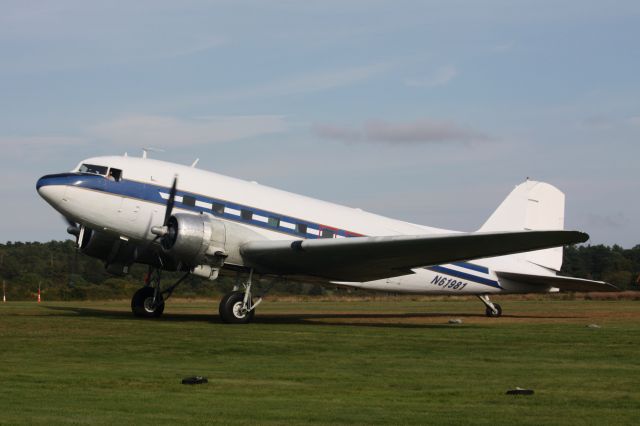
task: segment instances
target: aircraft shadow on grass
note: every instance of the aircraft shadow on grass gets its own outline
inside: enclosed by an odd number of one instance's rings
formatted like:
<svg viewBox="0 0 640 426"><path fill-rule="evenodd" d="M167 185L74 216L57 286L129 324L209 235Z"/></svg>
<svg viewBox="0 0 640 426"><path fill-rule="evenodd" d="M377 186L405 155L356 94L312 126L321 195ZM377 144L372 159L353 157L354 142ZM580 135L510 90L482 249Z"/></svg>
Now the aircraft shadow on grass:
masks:
<svg viewBox="0 0 640 426"><path fill-rule="evenodd" d="M487 318L483 315L466 313L444 313L440 312L426 313L412 313L310 313L288 314L262 314L253 321L258 324L297 324L310 325L378 327L393 328L433 328L449 327L453 325L447 323L445 319L462 318ZM134 320L130 311L75 307L49 306L45 308L55 311L63 311L65 316L81 316L119 320ZM150 320L162 322L203 322L222 323L218 315L214 314L186 313L165 313L162 317ZM504 315L503 318L526 319L568 319L577 317L562 316ZM434 319L442 318L443 323L416 323L394 322L400 320L404 321L411 320ZM467 327L481 327L481 324L463 324L457 325ZM140 319L140 321L149 321L149 319ZM498 318L492 321L500 321Z"/></svg>

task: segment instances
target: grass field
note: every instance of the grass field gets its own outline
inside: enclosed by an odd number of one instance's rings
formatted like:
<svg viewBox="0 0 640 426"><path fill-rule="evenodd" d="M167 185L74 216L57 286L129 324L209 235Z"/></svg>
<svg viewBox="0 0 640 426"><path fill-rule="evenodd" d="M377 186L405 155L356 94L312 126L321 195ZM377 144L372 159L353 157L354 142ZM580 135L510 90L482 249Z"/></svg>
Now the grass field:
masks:
<svg viewBox="0 0 640 426"><path fill-rule="evenodd" d="M0 304L0 424L45 424L68 423L99 424L153 424L178 423L201 424L532 424L638 424L640 420L640 301L581 301L500 299L505 315L499 319L484 318L482 303L473 299L434 299L389 298L364 301L266 301L259 309L255 324L236 326L221 324L217 317L217 301L169 301L163 318L156 320L135 320L129 312L128 301L47 303L19 302ZM181 385L181 378L194 375L208 376L209 384L192 386ZM534 396L508 396L504 392L517 386L535 389ZM463 324L447 324L450 318L462 318ZM595 322L601 328L587 328Z"/></svg>

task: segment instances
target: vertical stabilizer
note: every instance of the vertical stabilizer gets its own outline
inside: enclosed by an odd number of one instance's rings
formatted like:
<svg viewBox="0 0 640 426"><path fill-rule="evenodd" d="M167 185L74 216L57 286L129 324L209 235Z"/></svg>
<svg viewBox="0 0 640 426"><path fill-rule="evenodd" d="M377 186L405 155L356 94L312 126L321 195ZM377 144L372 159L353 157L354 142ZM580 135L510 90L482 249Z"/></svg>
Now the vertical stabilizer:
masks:
<svg viewBox="0 0 640 426"><path fill-rule="evenodd" d="M553 186L546 183L527 180L527 181L517 186L507 197L479 230L481 232L517 231L526 230L562 230L564 226L564 214L565 198L563 193ZM541 266L558 271L562 264L562 247L547 249L520 254L529 261Z"/></svg>

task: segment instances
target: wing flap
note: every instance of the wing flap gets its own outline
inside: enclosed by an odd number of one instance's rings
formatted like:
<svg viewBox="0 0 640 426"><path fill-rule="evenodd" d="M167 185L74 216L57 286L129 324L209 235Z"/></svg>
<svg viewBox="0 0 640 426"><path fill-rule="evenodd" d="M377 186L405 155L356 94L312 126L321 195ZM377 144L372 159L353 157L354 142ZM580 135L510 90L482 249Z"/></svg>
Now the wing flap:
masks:
<svg viewBox="0 0 640 426"><path fill-rule="evenodd" d="M621 291L617 287L607 282L569 277L557 276L545 276L508 272L504 272L496 271L497 277L536 286L553 287L560 289L562 291L587 292L608 292Z"/></svg>
<svg viewBox="0 0 640 426"><path fill-rule="evenodd" d="M340 281L367 281L409 274L413 268L508 254L583 242L588 239L588 235L577 231L520 231L514 232L387 236L383 237L357 237L341 239L328 239L269 241L253 241L245 244L239 249L246 264L261 272L286 275L294 274L309 275Z"/></svg>

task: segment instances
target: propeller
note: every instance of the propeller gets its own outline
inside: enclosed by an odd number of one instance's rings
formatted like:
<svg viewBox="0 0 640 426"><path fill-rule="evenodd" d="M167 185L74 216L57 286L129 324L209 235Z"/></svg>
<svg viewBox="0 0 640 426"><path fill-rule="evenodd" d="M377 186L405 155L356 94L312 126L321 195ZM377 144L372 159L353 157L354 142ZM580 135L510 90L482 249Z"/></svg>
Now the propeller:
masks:
<svg viewBox="0 0 640 426"><path fill-rule="evenodd" d="M155 226L151 228L151 233L157 236L153 239L153 243L159 239L163 241L168 235L171 239L176 230L169 226L172 214L173 209L175 204L175 198L177 190L177 174L174 178L167 202L165 212L163 224L162 226Z"/></svg>
<svg viewBox="0 0 640 426"><path fill-rule="evenodd" d="M169 219L170 219L175 202L175 197L177 189L177 174L174 178L167 203L163 225L164 226L168 226Z"/></svg>

